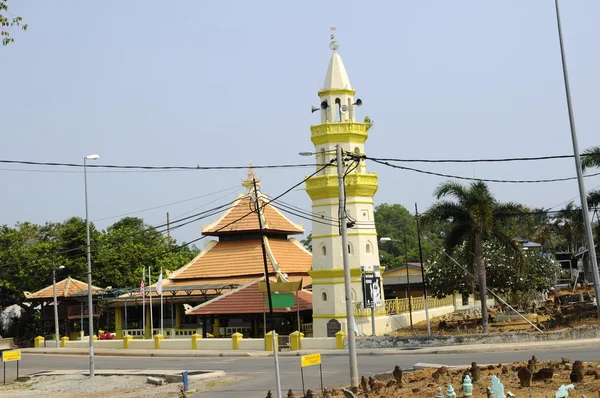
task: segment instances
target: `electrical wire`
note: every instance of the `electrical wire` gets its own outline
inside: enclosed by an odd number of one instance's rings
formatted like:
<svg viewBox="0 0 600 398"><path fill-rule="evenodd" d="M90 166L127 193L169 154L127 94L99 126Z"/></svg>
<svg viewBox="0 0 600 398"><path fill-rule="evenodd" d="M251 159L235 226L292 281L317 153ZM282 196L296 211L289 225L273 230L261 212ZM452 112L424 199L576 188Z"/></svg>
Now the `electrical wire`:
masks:
<svg viewBox="0 0 600 398"><path fill-rule="evenodd" d="M577 177L570 177L549 179L529 180L514 180L494 179L474 178L440 173L434 172L413 168L391 164L388 162L376 160L365 156L364 158L383 165L394 168L409 171L411 171L423 174L431 175L448 178L472 181L478 181L494 183L512 183L516 184L535 183L548 183L568 181L577 179ZM600 175L600 171L599 173L588 174L583 177L587 178Z"/></svg>
<svg viewBox="0 0 600 398"><path fill-rule="evenodd" d="M475 159L409 159L387 158L370 158L373 160L410 163L408 162L419 163L487 163L504 162L527 161L535 161L559 159L564 159L573 158L575 155L551 155L549 156L527 157L501 158ZM581 154L580 157L591 156L587 154Z"/></svg>
<svg viewBox="0 0 600 398"><path fill-rule="evenodd" d="M236 186L210 193L178 201L143 209L117 215L105 217L93 220L91 222L103 221L109 219L121 217L133 214L135 214L166 207L178 204L183 203L210 196L220 193L228 191L233 191L231 190L240 188L236 185ZM203 206L196 208L187 213L181 214L183 215L188 214L202 207ZM211 202L206 203L210 204ZM215 199L218 200L219 198Z"/></svg>
<svg viewBox="0 0 600 398"><path fill-rule="evenodd" d="M241 166L199 166L154 166L132 165L89 164L86 165L74 163L48 162L43 162L19 160L12 160L0 159L0 163L9 164L22 164L27 165L50 166L71 167L82 168L86 167L99 169L104 168L113 169L146 170L229 170L248 169L249 165ZM319 167L324 165L322 164L288 164L266 165L252 165L251 168L258 169L285 168L314 167Z"/></svg>

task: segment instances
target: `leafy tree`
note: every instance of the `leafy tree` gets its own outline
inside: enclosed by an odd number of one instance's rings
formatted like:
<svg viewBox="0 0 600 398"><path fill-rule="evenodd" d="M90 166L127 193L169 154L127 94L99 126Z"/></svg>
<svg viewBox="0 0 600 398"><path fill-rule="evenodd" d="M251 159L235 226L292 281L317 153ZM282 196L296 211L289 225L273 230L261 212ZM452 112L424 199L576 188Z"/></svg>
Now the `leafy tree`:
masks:
<svg viewBox="0 0 600 398"><path fill-rule="evenodd" d="M415 217L403 206L399 204L388 204L384 203L377 206L374 211L374 215L377 232L379 237L390 237L392 241L379 244L380 261L387 269L398 267L406 262L404 239L406 237L406 244L409 262L416 262L420 261L416 223ZM428 237L432 238L437 243L441 243L441 238L444 234L445 224L439 223L430 227ZM428 258L435 249L433 245L426 239L422 239L422 246L424 259Z"/></svg>
<svg viewBox="0 0 600 398"><path fill-rule="evenodd" d="M512 304L519 304L541 291L548 290L553 287L556 275L560 268L558 264L550 257L538 251L524 251L520 253L508 250L494 238L484 243L487 284L489 288L502 295ZM455 292L466 293L474 293L472 278L460 269L444 253L438 252L431 257L426 270L426 283L433 296L442 298ZM453 256L459 263L464 264L471 255L468 251L468 243L464 242L454 249Z"/></svg>
<svg viewBox="0 0 600 398"><path fill-rule="evenodd" d="M589 168L600 168L600 146L595 146L585 150L583 153L584 157L582 159L582 167L585 172ZM590 207L596 207L600 206L600 189L598 189L588 193L587 201ZM598 217L598 221L596 225L596 239L600 239L600 218L599 214L597 210L593 211Z"/></svg>
<svg viewBox="0 0 600 398"><path fill-rule="evenodd" d="M501 203L496 200L485 183L478 181L467 187L455 182L448 181L439 185L434 194L439 201L429 208L423 216L423 224L427 226L443 221L450 222L451 228L444 238L444 244L450 255L460 245L465 244L465 258L468 268L476 270L478 288L482 303L482 325L484 334L488 332L488 320L486 300L486 292L487 283L484 242L494 238L504 249L511 250L516 254L520 251L515 241L505 231L507 218L502 216L522 211L522 206L514 203ZM455 200L440 200L448 197Z"/></svg>
<svg viewBox="0 0 600 398"><path fill-rule="evenodd" d="M23 30L27 30L28 26L27 24L23 24L23 19L19 16L13 16L10 12L7 4L9 0L0 0L0 35L2 38L2 45L6 46L11 43L14 42L14 38L10 36L9 29L13 27L19 27Z"/></svg>
<svg viewBox="0 0 600 398"><path fill-rule="evenodd" d="M312 233L305 237L307 238L301 240L302 245L309 251L312 252Z"/></svg>
<svg viewBox="0 0 600 398"><path fill-rule="evenodd" d="M180 248L175 242L143 222L141 218L126 217L110 226L104 231L100 240L100 245L94 257L94 268L100 271L94 274L98 276L94 280L99 286L128 287L139 286L144 269L150 266L153 279L157 279L161 266L164 272L176 270L191 260L196 254L186 246Z"/></svg>
<svg viewBox="0 0 600 398"><path fill-rule="evenodd" d="M365 116L364 121L367 125L367 132L368 132L372 129L374 125L374 121L367 116Z"/></svg>

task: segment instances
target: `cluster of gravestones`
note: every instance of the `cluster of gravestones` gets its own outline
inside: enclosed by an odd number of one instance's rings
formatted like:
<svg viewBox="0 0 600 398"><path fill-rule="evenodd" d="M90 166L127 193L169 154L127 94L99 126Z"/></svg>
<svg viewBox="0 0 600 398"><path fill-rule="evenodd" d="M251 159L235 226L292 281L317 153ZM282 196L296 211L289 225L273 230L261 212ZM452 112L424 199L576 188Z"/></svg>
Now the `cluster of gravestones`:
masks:
<svg viewBox="0 0 600 398"><path fill-rule="evenodd" d="M600 369L586 369L582 361L576 361L571 365L570 360L566 358L561 358L561 362L549 362L546 366L537 370L539 363L534 354L526 366L514 366L510 369L517 373L521 387L530 387L533 381L543 381L552 379L556 370L562 365L564 369L571 370L570 379L572 383L581 383L584 379L584 374L600 380ZM360 382L360 389L367 397L370 393L379 394L386 388L403 386L403 370L396 365L392 373L393 379L386 383L371 377L362 376ZM467 397L473 396L473 384L482 380L482 369L473 361L470 368L464 371L462 377L462 396ZM494 375L491 378L491 386L486 387L487 398L499 398L516 397L509 391L505 394L503 385L498 376ZM457 393L450 383L444 393L440 386L437 390L434 398L457 398ZM449 375L447 367L443 366L434 371L432 375L433 381L442 382ZM567 398L570 390L574 388L574 384L560 386L554 398ZM509 371L508 367L500 365L496 366L490 365L489 369L501 368L501 375L507 375ZM329 398L337 394L336 390L326 391L322 394L324 398ZM350 391L342 388L341 392L348 398L357 397ZM308 389L302 398L315 398L315 393ZM295 396L291 388L287 394L287 398L294 398ZM420 388L413 388L411 392L416 393L420 392ZM272 392L268 391L266 398L273 398Z"/></svg>

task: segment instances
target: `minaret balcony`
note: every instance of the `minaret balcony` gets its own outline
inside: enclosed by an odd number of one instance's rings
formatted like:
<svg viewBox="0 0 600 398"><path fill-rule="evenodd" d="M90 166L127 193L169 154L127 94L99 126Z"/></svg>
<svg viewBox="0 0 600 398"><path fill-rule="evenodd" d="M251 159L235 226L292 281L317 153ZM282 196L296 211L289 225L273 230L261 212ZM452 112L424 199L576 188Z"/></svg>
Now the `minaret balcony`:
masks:
<svg viewBox="0 0 600 398"><path fill-rule="evenodd" d="M367 174L365 173L351 173L345 177L346 197L373 197L378 189L378 178L376 173ZM306 190L313 201L318 200L338 197L338 178L336 174L316 176L306 181Z"/></svg>
<svg viewBox="0 0 600 398"><path fill-rule="evenodd" d="M366 123L358 122L334 122L311 126L311 139L314 145L320 145L328 143L351 143L364 144L364 143L368 137L367 129L368 125Z"/></svg>

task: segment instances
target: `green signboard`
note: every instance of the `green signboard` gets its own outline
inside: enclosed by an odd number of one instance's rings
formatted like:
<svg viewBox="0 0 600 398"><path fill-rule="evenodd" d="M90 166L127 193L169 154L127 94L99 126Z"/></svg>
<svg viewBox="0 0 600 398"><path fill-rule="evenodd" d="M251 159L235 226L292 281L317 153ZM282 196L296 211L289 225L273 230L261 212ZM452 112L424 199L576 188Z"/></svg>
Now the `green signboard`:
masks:
<svg viewBox="0 0 600 398"><path fill-rule="evenodd" d="M294 307L294 294L290 293L284 293L280 294L271 294L272 304L273 308L289 308ZM267 301L266 303L268 307L268 297L266 299Z"/></svg>

